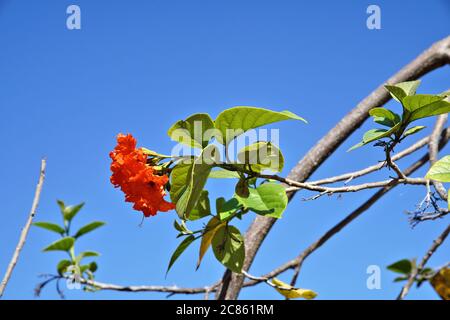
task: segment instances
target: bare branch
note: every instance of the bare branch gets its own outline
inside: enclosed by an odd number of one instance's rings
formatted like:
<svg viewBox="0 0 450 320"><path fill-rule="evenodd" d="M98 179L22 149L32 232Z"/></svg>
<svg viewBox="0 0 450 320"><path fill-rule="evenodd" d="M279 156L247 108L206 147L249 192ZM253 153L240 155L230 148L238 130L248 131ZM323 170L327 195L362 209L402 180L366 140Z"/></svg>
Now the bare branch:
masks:
<svg viewBox="0 0 450 320"><path fill-rule="evenodd" d="M18 261L20 253L26 241L27 236L37 209L39 202L43 184L45 178L46 160L42 158L41 162L40 173L38 183L35 190L35 193L31 209L28 218L24 227L22 230L20 238L6 272L4 277L0 285L0 297L2 297L5 289L11 276L14 269Z"/></svg>
<svg viewBox="0 0 450 320"><path fill-rule="evenodd" d="M417 276L424 268L426 264L431 257L442 244L450 233L450 223L446 228L443 233L439 235L439 237L434 240L433 243L417 267L413 269L406 283L399 294L396 300L403 300L409 292L410 289L414 282Z"/></svg>
<svg viewBox="0 0 450 320"><path fill-rule="evenodd" d="M359 103L357 107L339 121L339 123L324 136L289 173L288 178L295 181L306 181L316 169L367 119L369 110L383 105L390 99L390 95L386 91L382 85L381 85L365 99ZM409 80L417 79L429 72L447 64L450 62L450 36L436 43L420 55L413 61L388 80L387 83L396 83ZM244 264L244 269L249 270L255 256L263 241L277 219L258 216L254 220L246 234L245 240L246 246L246 258ZM223 280L223 284L217 298L220 299L236 299L243 284L244 279L243 275L233 274L226 270ZM290 199L294 196L295 192L289 194Z"/></svg>

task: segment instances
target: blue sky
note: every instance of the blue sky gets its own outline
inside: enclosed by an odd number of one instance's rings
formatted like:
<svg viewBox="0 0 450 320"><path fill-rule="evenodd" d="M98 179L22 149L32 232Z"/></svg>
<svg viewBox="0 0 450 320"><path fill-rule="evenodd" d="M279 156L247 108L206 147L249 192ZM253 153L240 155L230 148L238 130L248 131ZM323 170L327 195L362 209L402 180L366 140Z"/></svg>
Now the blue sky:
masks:
<svg viewBox="0 0 450 320"><path fill-rule="evenodd" d="M140 227L141 216L123 201L123 194L111 186L108 153L114 146L117 132L131 132L141 145L167 154L173 146L165 132L176 121L196 112L208 112L214 117L223 109L238 105L254 105L279 110L288 109L306 118L310 124L292 121L270 126L281 129L280 141L286 162L284 175L311 146L366 95L434 42L448 35L450 28L450 5L448 1L314 1L152 1L16 1L0 0L0 133L4 138L0 170L0 218L0 271L6 269L31 205L41 157L48 158L48 171L36 221L54 221L60 218L55 199L62 199L71 204L85 201L86 205L75 222L79 226L92 220L106 220L106 226L80 240L78 250L93 249L101 252L96 280L120 284L150 284L196 286L214 283L224 270L209 251L199 271L194 271L198 250L194 245L182 256L165 279L165 268L178 241L172 225L176 212L163 213L149 219ZM391 299L397 295L401 285L392 283L395 275L385 270L385 266L399 259L422 256L433 240L446 226L448 219L421 224L412 230L403 211L412 209L423 197L426 191L421 187L399 187L316 252L305 263L297 285L318 291L320 299ZM289 205L282 220L277 223L263 245L251 271L255 275L263 274L293 257L371 195L373 190L341 197L330 197L304 202L300 193ZM40 280L38 274L54 272L56 263L65 256L61 253L42 253L41 249L56 238L53 234L33 227L4 297L8 299L33 299L33 289ZM346 149L357 142L364 131L374 126L369 120L314 174L314 178L325 177L365 167L383 159L381 150L368 147L346 154ZM74 290L65 290L69 299L164 299L164 294L102 292L90 293ZM424 77L420 93L439 93L449 88L449 66ZM382 30L366 29L366 7L378 3L382 13ZM82 30L66 29L66 7L74 3L81 7ZM266 285L243 290L240 298L279 299L279 295ZM368 290L366 268L374 263L382 268L382 290ZM207 185L213 197L232 195L233 185L214 182ZM412 291L409 298L434 299L438 297L428 284ZM430 266L438 266L448 261L449 244L445 244L431 259ZM42 293L42 299L59 299L52 285ZM361 181L384 179L390 172L383 171ZM253 217L249 214L239 226L244 231ZM418 154L399 164L404 167L418 158ZM429 134L433 121L426 120L427 129L421 135ZM399 106L391 101L388 106L398 110ZM289 272L279 278L290 281ZM424 175L425 168L415 175Z"/></svg>

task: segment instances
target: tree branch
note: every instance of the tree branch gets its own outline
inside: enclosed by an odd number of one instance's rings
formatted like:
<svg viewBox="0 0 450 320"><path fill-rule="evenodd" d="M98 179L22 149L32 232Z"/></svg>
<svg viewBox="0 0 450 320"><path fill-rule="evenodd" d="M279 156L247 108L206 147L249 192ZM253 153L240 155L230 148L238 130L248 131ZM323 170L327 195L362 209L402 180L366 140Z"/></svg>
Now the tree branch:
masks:
<svg viewBox="0 0 450 320"><path fill-rule="evenodd" d="M438 116L432 133L430 137L429 146L430 163L431 167L437 160L438 152L438 143L440 134L448 119L448 114L444 114L439 116ZM435 189L439 195L443 200L447 200L447 192L443 184L435 180L431 180L433 185Z"/></svg>
<svg viewBox="0 0 450 320"><path fill-rule="evenodd" d="M16 265L18 261L20 253L24 245L30 228L38 206L41 192L45 177L46 161L47 160L43 159L41 161L40 173L38 183L36 187L35 193L31 209L28 218L24 227L22 230L20 238L6 272L3 279L0 284L0 297L2 297L5 289Z"/></svg>
<svg viewBox="0 0 450 320"><path fill-rule="evenodd" d="M390 99L390 95L386 91L383 86L380 86L362 101L317 143L291 171L288 176L289 179L297 181L306 181L316 169L367 119L369 110L373 108L383 105ZM387 83L398 83L404 81L417 79L429 72L447 64L450 62L450 36L436 43L388 80ZM244 264L244 269L248 271L262 243L276 221L276 219L257 216L254 220L247 232L245 237L246 249L246 258ZM218 299L236 299L243 284L244 279L243 275L233 274L227 270L223 278L223 284L217 296ZM295 193L293 192L288 195L291 200Z"/></svg>

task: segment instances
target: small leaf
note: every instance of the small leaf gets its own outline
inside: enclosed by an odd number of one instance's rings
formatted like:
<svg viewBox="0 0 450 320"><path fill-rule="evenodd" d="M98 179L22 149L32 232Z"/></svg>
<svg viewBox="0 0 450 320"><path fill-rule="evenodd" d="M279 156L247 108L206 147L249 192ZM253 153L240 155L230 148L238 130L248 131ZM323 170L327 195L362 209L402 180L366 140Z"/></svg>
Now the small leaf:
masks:
<svg viewBox="0 0 450 320"><path fill-rule="evenodd" d="M390 110L383 108L374 108L369 111L369 114L373 117L375 122L389 127L393 127L394 126L401 121L401 119L399 115L395 113Z"/></svg>
<svg viewBox="0 0 450 320"><path fill-rule="evenodd" d="M97 252L93 251L84 251L86 252L82 252L76 257L76 261L79 263L82 259L89 257L96 257L101 255Z"/></svg>
<svg viewBox="0 0 450 320"><path fill-rule="evenodd" d="M178 163L173 167L170 176L171 181L170 182L171 187L170 190L170 198L172 202L176 204L180 197L188 186L190 177L192 174L192 166L195 159L186 159Z"/></svg>
<svg viewBox="0 0 450 320"><path fill-rule="evenodd" d="M280 121L293 119L302 121L306 123L306 120L288 111L275 112L267 109L245 106L238 106L225 110L219 114L215 121L215 127L221 132L221 136L217 136L218 141L226 145L237 136L249 130ZM229 131L227 136L227 130Z"/></svg>
<svg viewBox="0 0 450 320"><path fill-rule="evenodd" d="M61 200L57 200L57 203L60 209L62 215L64 216L64 211L66 207L64 202Z"/></svg>
<svg viewBox="0 0 450 320"><path fill-rule="evenodd" d="M68 260L64 259L59 262L57 266L57 271L60 276L64 276L63 275L66 271L67 268L72 265L72 262Z"/></svg>
<svg viewBox="0 0 450 320"><path fill-rule="evenodd" d="M442 182L450 182L450 155L448 155L439 160L433 164L433 165L427 173L425 177L427 179L429 179Z"/></svg>
<svg viewBox="0 0 450 320"><path fill-rule="evenodd" d="M93 262L89 263L88 267L89 271L94 272L98 269L98 266L96 262Z"/></svg>
<svg viewBox="0 0 450 320"><path fill-rule="evenodd" d="M245 251L244 240L239 230L233 226L223 225L216 232L212 240L212 245L214 254L217 260L230 270L236 273L241 273L243 264L245 259Z"/></svg>
<svg viewBox="0 0 450 320"><path fill-rule="evenodd" d="M221 221L215 217L214 217L210 219L210 220L207 224L203 232L203 233L200 246L199 255L196 268L198 269L204 256L211 244L211 242L216 232L221 226L225 224L226 223Z"/></svg>
<svg viewBox="0 0 450 320"><path fill-rule="evenodd" d="M166 272L166 276L171 268L175 262L179 257L195 239L196 238L192 235L190 235L184 239L176 249L172 255Z"/></svg>
<svg viewBox="0 0 450 320"><path fill-rule="evenodd" d="M209 215L210 215L211 211L210 206L209 194L208 191L204 190L201 193L196 205L192 210L189 215L188 219L191 221L197 220Z"/></svg>
<svg viewBox="0 0 450 320"><path fill-rule="evenodd" d="M393 98L399 102L402 102L403 98L407 97L405 96L410 96L415 94L417 88L420 84L420 80L416 80L414 81L408 81L400 83L398 83L394 85L385 85L385 87L390 93Z"/></svg>
<svg viewBox="0 0 450 320"><path fill-rule="evenodd" d="M65 237L54 242L42 250L45 252L52 251L68 251L73 247L75 240L74 238L70 237Z"/></svg>
<svg viewBox="0 0 450 320"><path fill-rule="evenodd" d="M287 206L288 200L285 190L283 186L277 183L271 182L261 184L261 185L256 188L249 188L249 197L245 198L240 197L236 195L237 200L245 207L255 212L255 213L269 217L277 218L281 218L282 214Z"/></svg>
<svg viewBox="0 0 450 320"><path fill-rule="evenodd" d="M81 203L81 204L73 206L66 206L64 210L64 219L68 221L71 221L81 209L84 205L84 203Z"/></svg>
<svg viewBox="0 0 450 320"><path fill-rule="evenodd" d="M62 236L65 232L64 228L56 224L48 222L37 222L32 224L37 227L38 227L55 232L61 234Z"/></svg>
<svg viewBox="0 0 450 320"><path fill-rule="evenodd" d="M191 147L201 148L202 149L207 146L209 141L215 133L211 133L208 138L208 134L207 131L214 129L214 122L208 114L202 113L192 115L185 120L181 120L176 123L168 130L168 134L171 139L178 142Z"/></svg>
<svg viewBox="0 0 450 320"><path fill-rule="evenodd" d="M237 158L239 163L243 164L247 164L251 165L252 170L260 172L264 169L270 170L274 172L281 172L284 166L284 158L281 152L278 147L274 145L270 142L263 141L252 144L241 149L238 153Z"/></svg>
<svg viewBox="0 0 450 320"><path fill-rule="evenodd" d="M244 198L248 198L249 194L249 187L247 181L244 179L240 179L237 183L235 187L235 193L240 197Z"/></svg>
<svg viewBox="0 0 450 320"><path fill-rule="evenodd" d="M84 226L77 231L74 237L77 238L94 230L106 224L104 223L106 222L96 221L95 221Z"/></svg>
<svg viewBox="0 0 450 320"><path fill-rule="evenodd" d="M384 129L372 129L366 132L363 137L363 141L355 145L346 151L348 152L367 144L376 140L377 140L388 137L398 131L401 125L401 123L397 123L395 126L388 130Z"/></svg>
<svg viewBox="0 0 450 320"><path fill-rule="evenodd" d="M313 291L308 289L304 289L296 288L273 277L272 282L276 287L275 288L275 289L286 298L291 299L301 298L308 299L314 299L317 295L317 293Z"/></svg>
<svg viewBox="0 0 450 320"><path fill-rule="evenodd" d="M426 127L424 126L416 126L412 127L405 131L403 134L404 137L415 134L416 133L420 131Z"/></svg>
<svg viewBox="0 0 450 320"><path fill-rule="evenodd" d="M218 206L216 205L218 216L219 214L220 220L224 221L231 217L236 211L242 207L241 203L235 198L231 198L231 199L227 201L222 203Z"/></svg>
<svg viewBox="0 0 450 320"><path fill-rule="evenodd" d="M209 175L209 178L235 178L239 179L240 177L240 175L235 171L231 171L223 169L218 169L220 170L212 170Z"/></svg>
<svg viewBox="0 0 450 320"><path fill-rule="evenodd" d="M388 266L387 269L394 272L407 275L411 273L413 266L413 262L407 259L403 259L403 260L398 261Z"/></svg>

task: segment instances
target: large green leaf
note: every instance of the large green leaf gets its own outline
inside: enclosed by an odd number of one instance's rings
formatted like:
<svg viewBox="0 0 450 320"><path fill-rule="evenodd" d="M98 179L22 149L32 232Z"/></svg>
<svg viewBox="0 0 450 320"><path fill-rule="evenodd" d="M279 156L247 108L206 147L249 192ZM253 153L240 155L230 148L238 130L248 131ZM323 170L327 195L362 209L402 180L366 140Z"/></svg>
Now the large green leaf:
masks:
<svg viewBox="0 0 450 320"><path fill-rule="evenodd" d="M192 210L189 215L188 219L192 221L197 220L209 215L211 212L210 205L209 194L207 190L203 190L201 193L196 205Z"/></svg>
<svg viewBox="0 0 450 320"><path fill-rule="evenodd" d="M408 81L400 83L398 83L394 85L385 85L385 87L390 93L392 97L396 100L400 102L407 96L410 96L415 94L417 88L420 84L420 80L416 80L414 81Z"/></svg>
<svg viewBox="0 0 450 320"><path fill-rule="evenodd" d="M256 128L276 122L291 119L307 122L304 119L288 111L275 112L267 109L245 106L238 106L225 110L219 114L215 122L215 127L221 132L221 136L215 137L224 144L227 144L237 136L248 130ZM230 130L227 137L227 130Z"/></svg>
<svg viewBox="0 0 450 320"><path fill-rule="evenodd" d="M186 159L181 161L175 165L172 169L170 176L170 197L172 202L176 204L178 200L186 188L189 182L190 177L192 174L192 166L195 159Z"/></svg>
<svg viewBox="0 0 450 320"><path fill-rule="evenodd" d="M37 222L33 224L34 226L38 227L55 232L59 234L63 235L65 232L64 228L56 224L48 222Z"/></svg>
<svg viewBox="0 0 450 320"><path fill-rule="evenodd" d="M374 108L369 111L369 114L373 117L375 122L389 127L393 127L394 126L401 121L401 119L399 115L395 113L390 110L383 108Z"/></svg>
<svg viewBox="0 0 450 320"><path fill-rule="evenodd" d="M190 175L188 178L188 183L186 188L176 203L176 210L180 218L184 219L189 217L190 213L195 206L201 194L206 183L211 170L218 161L218 151L216 146L212 145L208 145L194 162L192 166L192 170Z"/></svg>
<svg viewBox="0 0 450 320"><path fill-rule="evenodd" d="M409 119L409 121L414 121L419 119L433 116L443 114L450 112L450 102L442 100L441 101L437 101L429 104L418 109L413 112L412 113Z"/></svg>
<svg viewBox="0 0 450 320"><path fill-rule="evenodd" d="M412 270L413 266L413 262L407 259L403 259L403 260L398 261L388 266L387 269L394 272L402 274L409 274Z"/></svg>
<svg viewBox="0 0 450 320"><path fill-rule="evenodd" d="M249 164L253 170L258 171L262 171L263 169L267 169L276 172L281 172L284 166L284 158L279 148L270 142L262 141L250 145L243 148L238 152L237 158L239 163L244 164Z"/></svg>
<svg viewBox="0 0 450 320"><path fill-rule="evenodd" d="M171 139L191 147L202 148L206 147L207 144L214 134L214 132L208 130L214 129L214 122L208 114L202 113L192 115L185 120L179 120L168 130L168 134Z"/></svg>
<svg viewBox="0 0 450 320"><path fill-rule="evenodd" d="M68 251L73 247L75 240L73 237L65 237L54 242L42 250L45 252L50 251Z"/></svg>
<svg viewBox="0 0 450 320"><path fill-rule="evenodd" d="M167 276L167 274L175 262L179 257L195 239L196 238L192 235L189 235L184 239L176 249L172 255L167 269L166 274Z"/></svg>
<svg viewBox="0 0 450 320"><path fill-rule="evenodd" d="M96 221L95 221L84 226L78 230L74 236L75 238L79 238L79 237L92 231L106 224L104 223L106 222Z"/></svg>
<svg viewBox="0 0 450 320"><path fill-rule="evenodd" d="M433 164L433 165L427 173L425 178L443 182L450 182L450 155L448 155L439 160Z"/></svg>
<svg viewBox="0 0 450 320"><path fill-rule="evenodd" d="M404 108L408 110L409 112L413 112L416 110L435 102L443 100L446 97L436 95L422 94L416 94L418 95L409 96L405 97L402 101Z"/></svg>
<svg viewBox="0 0 450 320"><path fill-rule="evenodd" d="M258 214L270 217L277 218L281 218L283 212L287 206L288 200L285 190L283 186L277 183L272 182L268 182L262 184L256 188L249 188L249 197L245 198L240 197L236 195L236 199L245 207L253 211Z"/></svg>
<svg viewBox="0 0 450 320"><path fill-rule="evenodd" d="M245 258L245 251L244 240L239 230L233 226L223 225L216 231L214 236L212 240L213 251L217 260L221 262L227 268L236 273L241 273L243 265Z"/></svg>

